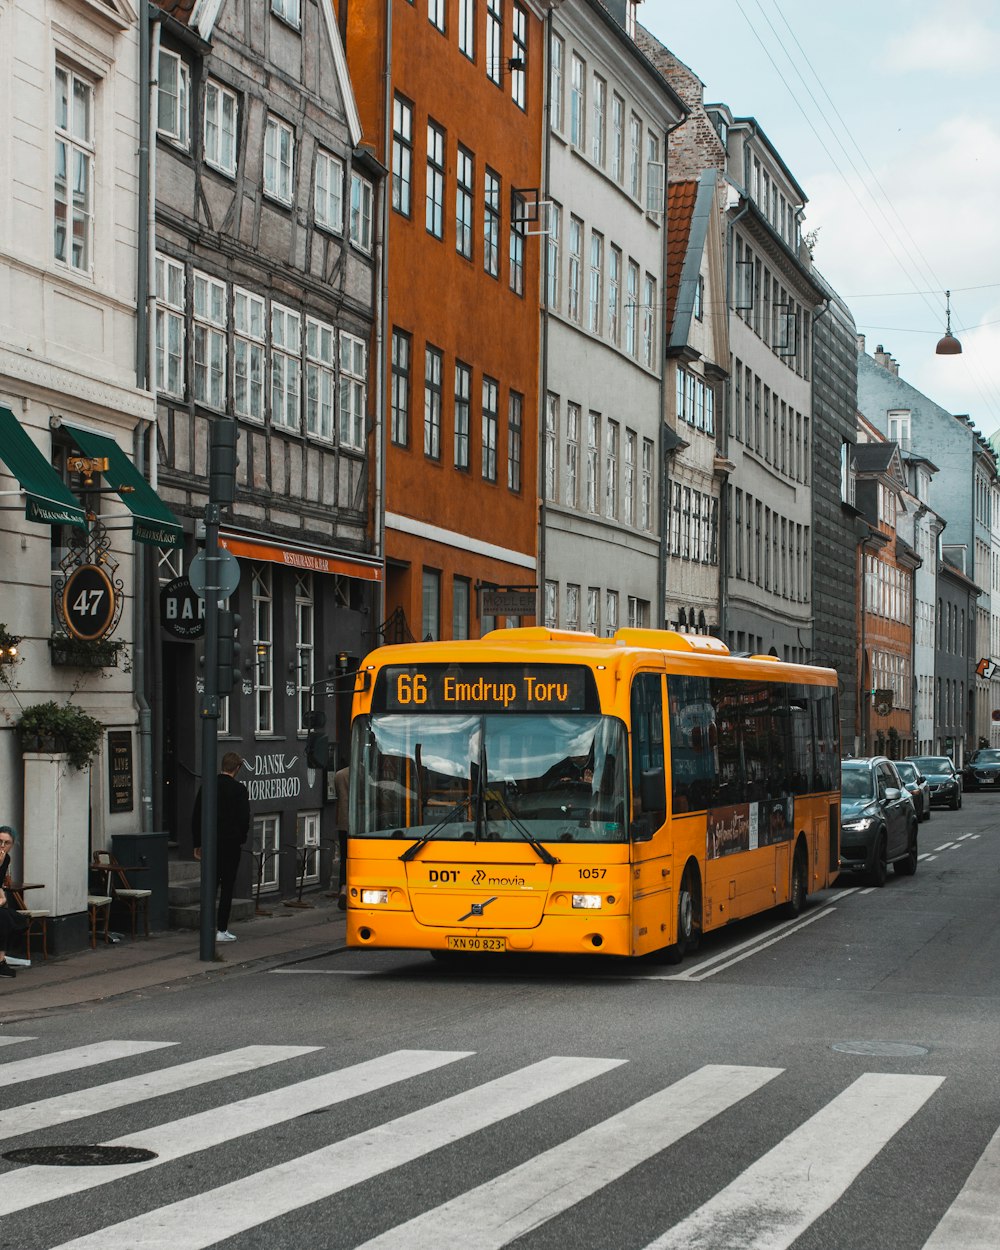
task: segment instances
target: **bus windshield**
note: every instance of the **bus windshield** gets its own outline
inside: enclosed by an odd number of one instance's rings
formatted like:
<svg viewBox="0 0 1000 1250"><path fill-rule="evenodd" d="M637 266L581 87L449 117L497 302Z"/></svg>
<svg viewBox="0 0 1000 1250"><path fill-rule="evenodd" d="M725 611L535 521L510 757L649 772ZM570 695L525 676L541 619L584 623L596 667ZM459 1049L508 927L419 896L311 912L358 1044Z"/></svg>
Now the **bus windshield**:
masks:
<svg viewBox="0 0 1000 1250"><path fill-rule="evenodd" d="M423 837L432 831L433 840L478 840L523 841L525 828L539 841L621 842L627 840L626 731L619 719L590 714L376 714L355 721L352 760L357 773L352 786L351 837Z"/></svg>

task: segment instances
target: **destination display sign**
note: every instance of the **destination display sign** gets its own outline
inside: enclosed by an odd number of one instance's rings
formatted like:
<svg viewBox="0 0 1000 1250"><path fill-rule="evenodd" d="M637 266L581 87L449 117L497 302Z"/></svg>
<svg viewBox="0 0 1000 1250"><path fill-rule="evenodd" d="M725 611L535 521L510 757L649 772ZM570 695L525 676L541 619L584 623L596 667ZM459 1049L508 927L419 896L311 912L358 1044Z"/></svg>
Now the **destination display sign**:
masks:
<svg viewBox="0 0 1000 1250"><path fill-rule="evenodd" d="M372 697L372 711L395 712L599 712L599 701L593 674L584 666L570 665L469 664L431 664L423 665L387 666L378 673Z"/></svg>

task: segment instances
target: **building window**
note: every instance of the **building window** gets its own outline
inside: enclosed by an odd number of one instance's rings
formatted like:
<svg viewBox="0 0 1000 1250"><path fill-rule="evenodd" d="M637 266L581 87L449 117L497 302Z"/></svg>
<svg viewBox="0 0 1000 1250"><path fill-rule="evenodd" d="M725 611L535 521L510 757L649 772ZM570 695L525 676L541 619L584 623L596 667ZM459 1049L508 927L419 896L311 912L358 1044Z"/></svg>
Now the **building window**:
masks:
<svg viewBox="0 0 1000 1250"><path fill-rule="evenodd" d="M604 241L603 236L596 231L591 231L589 296L588 311L588 327L594 334L600 334L602 329L603 271L603 259Z"/></svg>
<svg viewBox="0 0 1000 1250"><path fill-rule="evenodd" d="M594 163L604 168L606 153L606 121L607 83L595 74L593 81L592 104L592 156Z"/></svg>
<svg viewBox="0 0 1000 1250"><path fill-rule="evenodd" d="M93 240L93 192L95 149L93 134L94 85L65 67L56 66L55 176L54 181L54 258L81 272L90 271Z"/></svg>
<svg viewBox="0 0 1000 1250"><path fill-rule="evenodd" d="M618 514L618 471L620 431L618 421L608 420L605 433L605 516L614 520Z"/></svg>
<svg viewBox="0 0 1000 1250"><path fill-rule="evenodd" d="M622 254L620 249L612 245L609 255L608 294L608 337L617 346L619 339L622 258Z"/></svg>
<svg viewBox="0 0 1000 1250"><path fill-rule="evenodd" d="M569 236L568 311L569 317L578 323L580 319L583 222L575 217L571 217Z"/></svg>
<svg viewBox="0 0 1000 1250"><path fill-rule="evenodd" d="M273 706L273 611L271 569L266 565L253 565L252 570L252 600L254 623L254 680L255 732L259 734L270 734L274 732Z"/></svg>
<svg viewBox="0 0 1000 1250"><path fill-rule="evenodd" d="M704 311L704 279L703 275L699 274L696 281L693 296L693 313L696 319L700 321L703 319Z"/></svg>
<svg viewBox="0 0 1000 1250"><path fill-rule="evenodd" d="M351 184L350 233L351 242L366 252L370 252L372 245L372 222L373 190L371 182L352 171Z"/></svg>
<svg viewBox="0 0 1000 1250"><path fill-rule="evenodd" d="M625 316L625 349L630 356L637 357L637 322L639 291L639 266L634 262L630 260L628 265Z"/></svg>
<svg viewBox="0 0 1000 1250"><path fill-rule="evenodd" d="M566 591L566 607L565 622L568 629L578 631L580 627L580 585L567 584Z"/></svg>
<svg viewBox="0 0 1000 1250"><path fill-rule="evenodd" d="M581 410L579 404L569 403L567 407L565 478L565 494L564 501L566 505L574 508L578 507L578 487Z"/></svg>
<svg viewBox="0 0 1000 1250"><path fill-rule="evenodd" d="M306 433L332 442L334 429L335 363L335 328L308 316L306 324Z"/></svg>
<svg viewBox="0 0 1000 1250"><path fill-rule="evenodd" d="M316 154L315 169L314 212L316 222L320 226L337 233L343 233L343 178L344 168L342 162L327 152L320 150Z"/></svg>
<svg viewBox="0 0 1000 1250"><path fill-rule="evenodd" d="M271 0L271 9L274 14L298 30L301 23L301 0Z"/></svg>
<svg viewBox="0 0 1000 1250"><path fill-rule="evenodd" d="M508 407L508 486L511 491L519 493L521 489L522 425L523 397L515 392L510 392Z"/></svg>
<svg viewBox="0 0 1000 1250"><path fill-rule="evenodd" d="M898 443L901 451L909 451L911 447L911 410L888 410L887 415L887 436L889 441Z"/></svg>
<svg viewBox="0 0 1000 1250"><path fill-rule="evenodd" d="M503 62L502 57L503 35L503 0L487 0L486 33L486 72L489 79L500 87L502 81Z"/></svg>
<svg viewBox="0 0 1000 1250"><path fill-rule="evenodd" d="M264 163L264 193L285 204L291 204L293 195L294 130L276 117L268 117L265 132Z"/></svg>
<svg viewBox="0 0 1000 1250"><path fill-rule="evenodd" d="M622 486L622 521L629 526L635 526L635 480L637 435L635 431L626 429L625 456Z"/></svg>
<svg viewBox="0 0 1000 1250"><path fill-rule="evenodd" d="M553 35L550 48L550 97L551 123L552 129L558 133L562 133L564 125L563 110L563 85L564 43L560 37Z"/></svg>
<svg viewBox="0 0 1000 1250"><path fill-rule="evenodd" d="M499 277L500 196L501 192L500 176L488 168L485 170L484 193L484 271L494 277Z"/></svg>
<svg viewBox="0 0 1000 1250"><path fill-rule="evenodd" d="M632 198L639 201L641 193L642 130L642 124L638 116L633 113L630 118L630 125L629 190Z"/></svg>
<svg viewBox="0 0 1000 1250"><path fill-rule="evenodd" d="M425 217L426 229L434 238L442 239L443 233L445 135L443 130L433 122L428 122L427 132L426 212Z"/></svg>
<svg viewBox="0 0 1000 1250"><path fill-rule="evenodd" d="M651 214L662 214L664 207L664 167L659 158L660 149L658 137L650 129L647 133L647 168L646 191L646 211Z"/></svg>
<svg viewBox="0 0 1000 1250"><path fill-rule="evenodd" d="M527 16L525 10L516 2L512 7L512 30L511 75L511 99L523 111L526 103L527 32Z"/></svg>
<svg viewBox="0 0 1000 1250"><path fill-rule="evenodd" d="M628 600L628 627L633 628L647 628L649 621L649 602L629 595Z"/></svg>
<svg viewBox="0 0 1000 1250"><path fill-rule="evenodd" d="M652 440L643 439L640 493L641 526L644 531L651 532L653 528L653 483L654 447Z"/></svg>
<svg viewBox="0 0 1000 1250"><path fill-rule="evenodd" d="M571 58L570 132L570 143L579 150L583 150L585 139L585 81L586 67L582 59L574 54Z"/></svg>
<svg viewBox="0 0 1000 1250"><path fill-rule="evenodd" d="M445 13L445 0L428 0L428 18L432 25L443 34L446 30Z"/></svg>
<svg viewBox="0 0 1000 1250"><path fill-rule="evenodd" d="M340 340L340 405L339 442L343 446L359 450L364 448L367 377L367 349L364 340L341 331Z"/></svg>
<svg viewBox="0 0 1000 1250"><path fill-rule="evenodd" d="M296 816L296 847L298 847L300 880L305 883L318 883L320 867L320 843L321 813L317 811L297 811Z"/></svg>
<svg viewBox="0 0 1000 1250"><path fill-rule="evenodd" d="M301 316L296 312L272 302L271 315L271 417L274 424L291 429L299 429L300 398Z"/></svg>
<svg viewBox="0 0 1000 1250"><path fill-rule="evenodd" d="M407 217L411 215L412 175L412 106L396 94L393 101L392 176L392 208Z"/></svg>
<svg viewBox="0 0 1000 1250"><path fill-rule="evenodd" d="M227 351L226 334L227 326L226 305L227 293L225 284L195 270L193 276L194 298L194 349L193 353L194 369L193 388L195 400L215 408L224 408L226 403L226 363Z"/></svg>
<svg viewBox="0 0 1000 1250"><path fill-rule="evenodd" d="M561 207L553 202L548 209L548 234L546 240L546 264L547 268L546 279L546 301L549 309L555 311L559 310L561 293L560 272L561 259L560 252L561 218Z"/></svg>
<svg viewBox="0 0 1000 1250"><path fill-rule="evenodd" d="M267 891L276 890L278 885L278 867L280 844L280 818L276 815L254 816L251 843L254 852L260 854L262 863L260 881L262 890Z"/></svg>
<svg viewBox="0 0 1000 1250"><path fill-rule="evenodd" d="M459 0L458 11L458 44L460 52L472 61L475 57L475 0Z"/></svg>
<svg viewBox="0 0 1000 1250"><path fill-rule="evenodd" d="M394 444L405 447L409 445L410 376L411 368L411 335L394 328L392 333L391 438Z"/></svg>
<svg viewBox="0 0 1000 1250"><path fill-rule="evenodd" d="M440 571L424 568L422 572L422 607L421 640L437 641L440 637Z"/></svg>
<svg viewBox="0 0 1000 1250"><path fill-rule="evenodd" d="M266 348L266 306L263 298L247 290L234 288L234 342L233 346L234 398L234 411L238 416L258 421L264 421L265 358Z"/></svg>
<svg viewBox="0 0 1000 1250"><path fill-rule="evenodd" d="M498 382L490 378L484 376L482 388L482 444L481 467L482 477L488 481L496 481L497 473Z"/></svg>
<svg viewBox="0 0 1000 1250"><path fill-rule="evenodd" d="M452 605L452 638L459 640L469 639L470 611L471 594L469 580L463 577L455 576L453 580Z"/></svg>
<svg viewBox="0 0 1000 1250"><path fill-rule="evenodd" d="M428 345L425 350L424 424L423 447L425 456L436 460L440 459L442 380L442 351Z"/></svg>
<svg viewBox="0 0 1000 1250"><path fill-rule="evenodd" d="M657 363L654 359L654 346L656 335L656 279L651 275L647 274L645 279L644 294L642 359L647 368L653 369Z"/></svg>
<svg viewBox="0 0 1000 1250"><path fill-rule="evenodd" d="M600 635L600 589L595 587L588 587L587 598L587 627L590 632L596 635Z"/></svg>
<svg viewBox="0 0 1000 1250"><path fill-rule="evenodd" d="M509 232L509 287L515 294L523 296L524 290L524 267L526 216L526 206L523 197L518 194L512 194L511 217Z"/></svg>
<svg viewBox="0 0 1000 1250"><path fill-rule="evenodd" d="M206 162L229 176L236 175L236 159L238 104L236 94L210 80L206 86L205 104L204 153Z"/></svg>
<svg viewBox="0 0 1000 1250"><path fill-rule="evenodd" d="M586 507L588 512L595 514L599 512L598 498L599 482L600 426L600 414L590 410L588 417L588 434L586 468Z"/></svg>
<svg viewBox="0 0 1000 1250"><path fill-rule="evenodd" d="M605 628L608 637L613 637L618 628L619 618L619 597L617 591L608 590L606 594L605 607L606 611Z"/></svg>
<svg viewBox="0 0 1000 1250"><path fill-rule="evenodd" d="M186 149L189 147L189 68L179 55L161 48L158 61L157 108L157 133ZM83 81L70 73L75 91L77 82ZM67 71L57 71L57 87L62 87L59 81L60 73L65 75Z"/></svg>
<svg viewBox="0 0 1000 1250"><path fill-rule="evenodd" d="M295 573L296 664L297 730L302 734L309 728L308 717L312 709L312 686L315 679L314 648L314 597L313 574L308 572Z"/></svg>
<svg viewBox="0 0 1000 1250"><path fill-rule="evenodd" d="M558 483L557 477L559 397L550 393L546 398L544 436L544 447L545 463L544 468L545 498L553 501L557 499Z"/></svg>
<svg viewBox="0 0 1000 1250"><path fill-rule="evenodd" d="M456 250L466 258L471 259L473 254L474 204L474 159L471 153L460 146L457 154L456 177Z"/></svg>
<svg viewBox="0 0 1000 1250"><path fill-rule="evenodd" d="M454 388L454 460L456 468L467 470L469 466L469 439L471 380L471 368L460 362L456 362Z"/></svg>
<svg viewBox="0 0 1000 1250"><path fill-rule="evenodd" d="M612 101L611 134L611 173L614 180L620 184L624 175L624 131L625 103L623 98L617 94L613 94Z"/></svg>
<svg viewBox="0 0 1000 1250"><path fill-rule="evenodd" d="M156 383L159 393L183 398L185 379L185 273L183 265L158 253L155 260L156 288Z"/></svg>
<svg viewBox="0 0 1000 1250"><path fill-rule="evenodd" d="M558 625L558 582L546 579L544 586L544 624L546 628L555 629Z"/></svg>

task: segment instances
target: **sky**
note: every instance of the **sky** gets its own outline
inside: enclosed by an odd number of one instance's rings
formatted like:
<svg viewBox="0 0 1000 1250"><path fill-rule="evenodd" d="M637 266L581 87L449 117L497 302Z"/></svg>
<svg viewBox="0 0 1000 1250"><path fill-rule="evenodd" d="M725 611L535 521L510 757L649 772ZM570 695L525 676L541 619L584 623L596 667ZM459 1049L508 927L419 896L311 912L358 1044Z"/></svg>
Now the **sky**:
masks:
<svg viewBox="0 0 1000 1250"><path fill-rule="evenodd" d="M837 0L836 5L800 0L640 0L638 19L705 83L705 103L725 102L737 117L753 116L808 197L803 232L818 231L813 260L829 284L847 301L870 354L880 343L899 363L901 376L950 412L967 414L986 437L1000 430L1000 116L996 106L1000 52L1000 0ZM946 329L946 290L951 289L951 329L964 348L960 356L936 356L934 348Z"/></svg>

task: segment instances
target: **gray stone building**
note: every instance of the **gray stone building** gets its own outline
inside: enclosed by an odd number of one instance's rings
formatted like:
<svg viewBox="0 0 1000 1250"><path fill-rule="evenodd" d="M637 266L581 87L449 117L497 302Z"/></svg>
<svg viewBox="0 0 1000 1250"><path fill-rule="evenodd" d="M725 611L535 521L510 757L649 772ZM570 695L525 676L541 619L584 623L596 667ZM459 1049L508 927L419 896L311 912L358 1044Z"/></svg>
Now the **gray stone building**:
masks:
<svg viewBox="0 0 1000 1250"><path fill-rule="evenodd" d="M329 737L346 745L350 697L315 685L354 666L375 641L382 567L371 517L378 423L373 422L379 243L376 229L382 169L366 154L332 0L276 0L248 6L235 1L181 6L162 0L152 27L150 57L154 78L155 257L151 290L161 490L185 525L185 547L160 559L155 581L180 601L204 510L210 424L235 421L239 439L236 502L223 516L220 542L238 562L240 580L228 603L240 616L240 672L220 721L220 748L243 755L253 814L253 848L261 854L264 888L291 889L298 874L319 879L321 833L328 834L323 773L308 768L302 747L313 702L327 712ZM162 825L185 847L200 758L197 739L200 646L165 615L155 646L154 700L162 771L158 805Z"/></svg>

